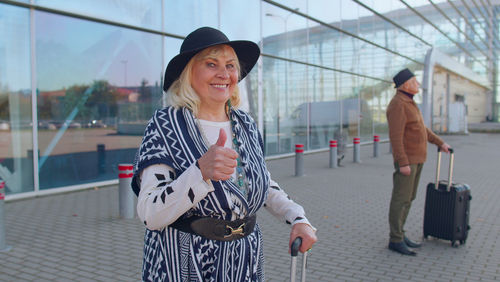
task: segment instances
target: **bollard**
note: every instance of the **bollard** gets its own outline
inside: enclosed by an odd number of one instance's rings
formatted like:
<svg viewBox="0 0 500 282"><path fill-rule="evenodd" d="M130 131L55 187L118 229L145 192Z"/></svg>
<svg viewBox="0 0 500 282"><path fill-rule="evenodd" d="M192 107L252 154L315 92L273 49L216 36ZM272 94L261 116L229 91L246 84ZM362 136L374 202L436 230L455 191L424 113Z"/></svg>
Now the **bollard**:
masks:
<svg viewBox="0 0 500 282"><path fill-rule="evenodd" d="M329 167L332 168L337 168L338 164L337 155L337 141L335 140L330 140L329 143L330 150L330 154Z"/></svg>
<svg viewBox="0 0 500 282"><path fill-rule="evenodd" d="M295 152L296 152L295 163L295 176L302 176L303 174L303 159L304 145L302 144L296 144L295 147L296 147Z"/></svg>
<svg viewBox="0 0 500 282"><path fill-rule="evenodd" d="M353 140L353 162L358 163L360 163L360 139L359 137L355 137Z"/></svg>
<svg viewBox="0 0 500 282"><path fill-rule="evenodd" d="M373 146L374 144L373 151L373 157L375 157L375 158L379 156L379 145L380 137L378 135L374 135Z"/></svg>
<svg viewBox="0 0 500 282"><path fill-rule="evenodd" d="M98 169L98 173L100 174L104 174L106 171L106 157L105 144L97 144Z"/></svg>
<svg viewBox="0 0 500 282"><path fill-rule="evenodd" d="M135 207L134 202L135 195L131 187L131 182L133 175L133 165L129 164L118 164L119 174L119 213L120 217L125 218L135 218Z"/></svg>
<svg viewBox="0 0 500 282"><path fill-rule="evenodd" d="M0 179L0 252L6 252L8 251L12 248L6 245L5 233L4 218L4 208L5 192L4 194L5 183L4 181Z"/></svg>

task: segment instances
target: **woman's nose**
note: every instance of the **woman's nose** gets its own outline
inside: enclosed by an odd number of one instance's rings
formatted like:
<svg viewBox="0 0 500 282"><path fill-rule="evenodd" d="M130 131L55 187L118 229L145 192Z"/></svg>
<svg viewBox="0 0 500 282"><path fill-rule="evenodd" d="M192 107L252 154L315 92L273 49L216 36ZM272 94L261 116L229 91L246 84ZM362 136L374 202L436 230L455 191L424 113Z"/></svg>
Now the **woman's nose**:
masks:
<svg viewBox="0 0 500 282"><path fill-rule="evenodd" d="M227 69L225 68L220 68L217 74L219 77L224 78L229 78L229 73Z"/></svg>

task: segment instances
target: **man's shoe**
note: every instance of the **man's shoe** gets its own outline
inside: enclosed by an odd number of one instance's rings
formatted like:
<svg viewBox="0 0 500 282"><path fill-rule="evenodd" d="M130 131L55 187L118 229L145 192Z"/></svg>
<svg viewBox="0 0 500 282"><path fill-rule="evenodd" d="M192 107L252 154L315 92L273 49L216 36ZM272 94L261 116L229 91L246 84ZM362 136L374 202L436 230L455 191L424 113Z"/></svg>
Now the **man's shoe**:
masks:
<svg viewBox="0 0 500 282"><path fill-rule="evenodd" d="M402 254L405 255L415 256L416 254L417 253L413 251L409 249L408 249L407 245L406 245L403 240L402 242L394 243L396 242L389 242L389 244L388 248L391 250Z"/></svg>
<svg viewBox="0 0 500 282"><path fill-rule="evenodd" d="M405 236L404 239L405 244L409 247L412 248L419 248L421 247L421 243L417 243L409 239L409 238Z"/></svg>

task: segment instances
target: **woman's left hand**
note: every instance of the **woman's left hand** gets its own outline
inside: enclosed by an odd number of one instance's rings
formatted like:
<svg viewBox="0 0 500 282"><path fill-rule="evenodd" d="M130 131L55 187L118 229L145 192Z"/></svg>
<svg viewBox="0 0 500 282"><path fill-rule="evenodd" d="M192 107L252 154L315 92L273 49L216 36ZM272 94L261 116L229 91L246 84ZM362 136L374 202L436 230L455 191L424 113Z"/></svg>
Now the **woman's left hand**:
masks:
<svg viewBox="0 0 500 282"><path fill-rule="evenodd" d="M311 226L305 223L298 223L293 225L290 236L289 247L289 253L290 251L291 245L295 238L300 237L302 238L302 243L300 247L299 251L303 253L307 251L312 248L313 244L315 244L317 240L316 233Z"/></svg>

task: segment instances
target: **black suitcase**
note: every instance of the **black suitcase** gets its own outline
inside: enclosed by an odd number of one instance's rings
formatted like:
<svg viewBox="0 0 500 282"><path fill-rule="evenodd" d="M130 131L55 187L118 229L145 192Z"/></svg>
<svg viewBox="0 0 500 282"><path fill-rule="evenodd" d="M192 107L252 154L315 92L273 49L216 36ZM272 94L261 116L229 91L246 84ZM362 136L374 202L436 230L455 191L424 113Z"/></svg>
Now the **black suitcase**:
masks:
<svg viewBox="0 0 500 282"><path fill-rule="evenodd" d="M471 201L470 187L466 184L452 183L454 151L450 148L450 161L448 181L439 180L439 176L441 160L441 152L438 148L438 156L436 178L436 182L427 184L424 218L424 226L423 230L425 239L429 236L451 241L451 246L456 246L457 240L461 244L465 244L468 234L470 228L469 221L470 199ZM439 183L437 190L435 183Z"/></svg>

